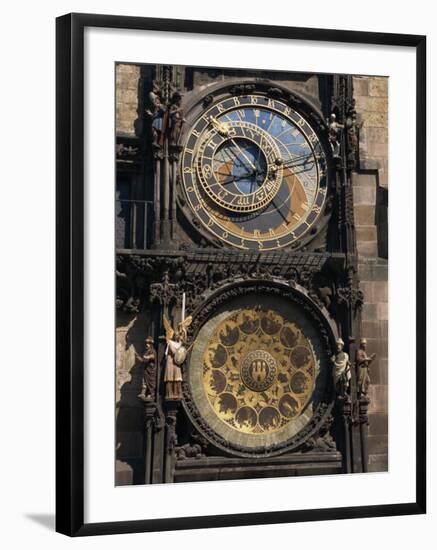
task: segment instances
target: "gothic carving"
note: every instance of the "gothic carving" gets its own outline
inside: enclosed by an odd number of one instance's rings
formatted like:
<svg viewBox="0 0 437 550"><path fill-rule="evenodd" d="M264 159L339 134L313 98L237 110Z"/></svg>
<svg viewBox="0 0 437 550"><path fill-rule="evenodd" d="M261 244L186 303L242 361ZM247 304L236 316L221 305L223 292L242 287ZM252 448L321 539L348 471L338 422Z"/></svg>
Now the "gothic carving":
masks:
<svg viewBox="0 0 437 550"><path fill-rule="evenodd" d="M187 443L179 447L176 447L175 452L176 460L185 460L190 458L194 458L198 459L206 456L202 452L202 448L200 444L196 443L191 444Z"/></svg>
<svg viewBox="0 0 437 550"><path fill-rule="evenodd" d="M116 151L117 159L132 159L136 157L138 155L139 151L139 147L130 145L126 145L125 143L117 143L116 146Z"/></svg>
<svg viewBox="0 0 437 550"><path fill-rule="evenodd" d="M334 293L333 289L327 282L327 278L320 275L329 261L329 254L277 254L261 257L253 253L216 255L217 253L181 251L181 255L173 256L149 255L145 256L135 255L117 255L117 285L118 307L125 311L137 312L147 295L152 302L156 301L164 306L177 302L182 292L186 292L188 309L192 310L201 302L203 293L207 290L212 291L237 278L244 280L262 279L269 280L281 280L292 286L298 285L306 288L312 299L321 307L330 308Z"/></svg>
<svg viewBox="0 0 437 550"><path fill-rule="evenodd" d="M247 84L241 83L243 84L238 84L233 86L229 89L229 93L233 95L240 95L253 93L256 89L256 85L254 84Z"/></svg>
<svg viewBox="0 0 437 550"><path fill-rule="evenodd" d="M341 287L337 289L337 300L339 304L343 304L354 311L361 309L364 301L364 294L360 289L353 286L349 286L345 287Z"/></svg>
<svg viewBox="0 0 437 550"><path fill-rule="evenodd" d="M331 432L332 427L334 420L333 416L331 413L326 416L326 420L318 430L306 440L302 447L302 451L323 452L337 452L337 445Z"/></svg>
<svg viewBox="0 0 437 550"><path fill-rule="evenodd" d="M177 444L176 425L176 415L177 411L172 409L171 413L168 413L165 420L166 430L166 451L168 455L173 455L175 448Z"/></svg>

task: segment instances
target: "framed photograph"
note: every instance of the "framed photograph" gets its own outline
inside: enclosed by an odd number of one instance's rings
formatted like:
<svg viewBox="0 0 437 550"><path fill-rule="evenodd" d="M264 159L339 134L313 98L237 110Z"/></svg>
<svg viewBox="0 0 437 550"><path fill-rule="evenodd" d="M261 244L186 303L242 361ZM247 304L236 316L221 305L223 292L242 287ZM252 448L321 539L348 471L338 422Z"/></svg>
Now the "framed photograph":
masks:
<svg viewBox="0 0 437 550"><path fill-rule="evenodd" d="M425 36L419 36L69 13L57 19L57 531L72 536L200 528L425 513L425 58Z"/></svg>

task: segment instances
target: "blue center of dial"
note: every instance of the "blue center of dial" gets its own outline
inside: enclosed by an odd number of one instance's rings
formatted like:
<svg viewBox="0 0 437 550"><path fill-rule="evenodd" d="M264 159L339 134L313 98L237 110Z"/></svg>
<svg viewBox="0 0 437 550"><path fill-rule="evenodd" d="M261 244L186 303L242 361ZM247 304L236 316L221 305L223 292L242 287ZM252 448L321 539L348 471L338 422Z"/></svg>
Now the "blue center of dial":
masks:
<svg viewBox="0 0 437 550"><path fill-rule="evenodd" d="M221 175L219 179L224 187L235 186L240 193L246 195L257 191L263 184L267 175L267 164L265 156L259 147L254 143L248 140L240 138L235 138L225 142L215 155L215 161L218 166L217 172Z"/></svg>

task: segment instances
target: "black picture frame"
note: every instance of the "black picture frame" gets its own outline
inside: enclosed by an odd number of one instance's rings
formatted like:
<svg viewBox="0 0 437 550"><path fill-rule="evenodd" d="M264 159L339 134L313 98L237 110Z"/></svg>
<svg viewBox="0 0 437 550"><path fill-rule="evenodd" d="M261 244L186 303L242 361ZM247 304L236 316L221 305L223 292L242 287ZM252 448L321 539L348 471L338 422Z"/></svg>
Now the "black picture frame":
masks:
<svg viewBox="0 0 437 550"><path fill-rule="evenodd" d="M426 167L426 36L242 24L88 14L68 14L56 19L56 61L57 203L57 244L56 337L57 341L56 420L56 530L70 536L77 536L250 525L418 514L426 513L426 380L425 376L426 352L426 233L425 183ZM416 219L416 248L417 252L416 275L416 324L417 328L416 341L416 501L397 504L223 515L99 523L84 523L84 238L84 31L85 27L96 27L271 38L410 47L415 49L417 63L416 86L416 184L417 196Z"/></svg>

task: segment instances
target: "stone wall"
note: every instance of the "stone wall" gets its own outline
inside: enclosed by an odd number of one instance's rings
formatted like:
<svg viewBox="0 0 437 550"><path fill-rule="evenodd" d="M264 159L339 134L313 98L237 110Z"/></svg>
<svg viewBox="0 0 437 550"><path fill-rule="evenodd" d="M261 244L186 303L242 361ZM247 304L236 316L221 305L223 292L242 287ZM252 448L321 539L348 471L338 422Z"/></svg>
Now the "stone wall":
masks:
<svg viewBox="0 0 437 550"><path fill-rule="evenodd" d="M359 259L358 274L365 301L362 311L362 335L368 339L368 354L376 352L377 356L371 367L371 384L369 395L371 401L369 409L369 471L385 471L388 465L388 264L387 216L388 200L388 79L383 77L360 77L353 77L354 95L359 120L362 124L360 133L359 170L353 174L355 221Z"/></svg>
<svg viewBox="0 0 437 550"><path fill-rule="evenodd" d="M140 66L125 64L116 64L116 134L119 135L134 137L136 133L136 122L138 118L139 104Z"/></svg>

